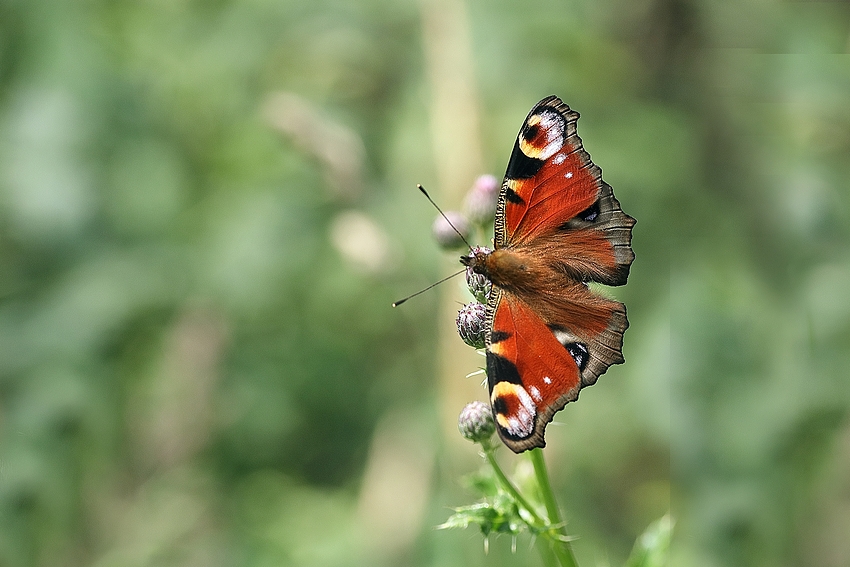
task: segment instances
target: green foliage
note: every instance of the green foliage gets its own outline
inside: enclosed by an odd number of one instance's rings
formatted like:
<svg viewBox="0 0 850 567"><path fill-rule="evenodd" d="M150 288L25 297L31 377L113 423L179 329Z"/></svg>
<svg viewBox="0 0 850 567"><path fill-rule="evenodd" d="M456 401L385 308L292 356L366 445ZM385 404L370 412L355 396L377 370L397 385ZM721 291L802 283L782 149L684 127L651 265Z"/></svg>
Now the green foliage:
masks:
<svg viewBox="0 0 850 567"><path fill-rule="evenodd" d="M456 508L454 512L438 529L466 528L472 525L478 526L485 538L491 534L505 534L516 535L527 529L527 524L522 521L515 503L507 494L499 493L489 501L462 507Z"/></svg>
<svg viewBox="0 0 850 567"><path fill-rule="evenodd" d="M463 483L472 493L480 496L482 500L472 505L455 508L455 512L442 524L438 526L439 529L466 528L472 525L478 526L485 537L492 533L517 535L533 527L522 517L516 500L500 486L492 468L488 467L482 469L476 473L464 476Z"/></svg>
<svg viewBox="0 0 850 567"><path fill-rule="evenodd" d="M467 483L483 495L484 499L477 504L458 508L452 516L437 528L465 528L471 525L477 525L484 536L485 550L489 547L489 535L506 533L511 535L514 553L518 534L527 531L536 536L543 563L548 566L576 567L575 558L571 550L569 538L565 535L540 451L536 450L529 453L534 467L534 490L546 503L547 514L540 513L539 507L520 492L513 481L505 474L494 455L494 449L487 439L481 443L488 465L486 471L470 478Z"/></svg>
<svg viewBox="0 0 850 567"><path fill-rule="evenodd" d="M669 550L673 531L674 523L671 517L667 515L653 523L638 538L631 554L624 567L666 567L669 563Z"/></svg>

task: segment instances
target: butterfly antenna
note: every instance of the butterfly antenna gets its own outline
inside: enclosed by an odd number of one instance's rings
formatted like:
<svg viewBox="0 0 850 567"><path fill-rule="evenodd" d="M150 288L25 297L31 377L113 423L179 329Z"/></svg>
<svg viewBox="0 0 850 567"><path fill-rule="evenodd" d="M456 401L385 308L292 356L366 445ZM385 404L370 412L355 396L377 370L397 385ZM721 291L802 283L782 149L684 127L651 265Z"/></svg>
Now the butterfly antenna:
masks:
<svg viewBox="0 0 850 567"><path fill-rule="evenodd" d="M421 191L430 202L438 211L440 214L457 234L466 245L469 249L473 249L464 236L452 223L446 215L435 202L430 196L421 184L417 184L417 188Z"/></svg>
<svg viewBox="0 0 850 567"><path fill-rule="evenodd" d="M425 292L440 284L465 272L466 268L446 277L427 287L413 294L395 302L392 305L392 307L396 307L400 305L408 300Z"/></svg>

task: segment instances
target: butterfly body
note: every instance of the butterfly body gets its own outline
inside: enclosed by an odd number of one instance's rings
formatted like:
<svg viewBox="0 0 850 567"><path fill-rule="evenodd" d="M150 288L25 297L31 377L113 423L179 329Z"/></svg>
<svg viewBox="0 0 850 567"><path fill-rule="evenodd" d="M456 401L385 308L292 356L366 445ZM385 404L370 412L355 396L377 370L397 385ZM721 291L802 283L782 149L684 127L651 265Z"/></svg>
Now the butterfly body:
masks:
<svg viewBox="0 0 850 567"><path fill-rule="evenodd" d="M636 220L622 212L610 186L601 179L601 170L592 162L575 130L579 115L556 97L547 97L532 108L519 133L507 169L496 212L494 250L475 249L460 262L489 279L494 287L488 302L488 321L486 343L487 371L491 405L499 434L507 446L517 452L545 445L544 432L554 413L578 397L580 388L593 384L610 365L624 362L621 343L628 324L625 305L590 292L587 281L617 286L625 284L634 255L631 246L631 231Z"/></svg>
<svg viewBox="0 0 850 567"><path fill-rule="evenodd" d="M508 249L499 249L491 252L479 253L470 257L462 257L461 262L470 267L475 272L483 275L500 288L518 292L523 289L532 289L538 287L548 267L538 258Z"/></svg>

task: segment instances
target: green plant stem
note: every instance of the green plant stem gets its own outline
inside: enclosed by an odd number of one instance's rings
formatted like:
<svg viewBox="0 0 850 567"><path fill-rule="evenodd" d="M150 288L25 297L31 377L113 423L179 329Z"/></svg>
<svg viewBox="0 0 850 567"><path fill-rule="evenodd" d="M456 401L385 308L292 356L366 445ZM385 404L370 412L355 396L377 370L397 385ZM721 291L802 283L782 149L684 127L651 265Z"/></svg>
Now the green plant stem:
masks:
<svg viewBox="0 0 850 567"><path fill-rule="evenodd" d="M541 556L543 563L546 567L563 567L556 556L550 543L547 538L543 538L541 544L536 546Z"/></svg>
<svg viewBox="0 0 850 567"><path fill-rule="evenodd" d="M495 473L504 490L509 493L520 506L528 512L537 528L547 528L547 523L516 488L501 469L495 458L494 450L490 447L484 447L484 452L488 461Z"/></svg>
<svg viewBox="0 0 850 567"><path fill-rule="evenodd" d="M536 510L517 489L503 471L496 460L493 448L488 445L483 445L485 455L504 490L509 493L520 506L531 516L533 524L538 528L542 530L548 545L539 547L544 564L548 566L578 567L569 542L565 540L566 534L560 515L557 503L552 491L542 454L538 448L528 452L534 467L536 478L542 498L547 509L548 521L540 516Z"/></svg>
<svg viewBox="0 0 850 567"><path fill-rule="evenodd" d="M543 530L551 529L546 521L537 512L513 484L501 468L495 458L494 448L487 443L482 444L484 453L490 465L503 489L510 494L515 501L531 516L532 522L536 528ZM558 565L570 567L574 567L559 561L552 547L547 542L538 547L545 567L558 567Z"/></svg>
<svg viewBox="0 0 850 567"><path fill-rule="evenodd" d="M536 448L528 452L529 457L532 462L539 489L549 517L548 525L551 532L552 549L563 567L578 567L570 543L566 539L566 531L560 515L560 511L552 490L541 448Z"/></svg>

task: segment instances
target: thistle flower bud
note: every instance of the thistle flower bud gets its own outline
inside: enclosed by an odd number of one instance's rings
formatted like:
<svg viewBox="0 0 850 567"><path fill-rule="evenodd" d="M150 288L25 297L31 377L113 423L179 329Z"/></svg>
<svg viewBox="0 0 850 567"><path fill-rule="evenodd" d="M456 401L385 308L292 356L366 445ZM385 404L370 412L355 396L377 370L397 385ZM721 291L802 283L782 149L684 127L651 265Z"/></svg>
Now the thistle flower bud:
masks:
<svg viewBox="0 0 850 567"><path fill-rule="evenodd" d="M466 405L459 416L458 423L458 427L461 434L464 438L477 443L483 443L489 440L495 431L495 426L491 411L488 405L480 401L475 401Z"/></svg>
<svg viewBox="0 0 850 567"><path fill-rule="evenodd" d="M471 294L474 296L477 301L484 304L488 303L490 293L492 288L492 284L486 276L476 273L468 266L465 275L466 281ZM470 252L470 256L482 253L489 253L493 251L487 247L479 246L473 246Z"/></svg>
<svg viewBox="0 0 850 567"><path fill-rule="evenodd" d="M456 249L465 247L466 245L463 238L468 239L470 234L470 227L469 222L465 216L459 212L455 211L446 211L445 214L449 221L441 215L436 217L432 225L432 235L440 246L445 249ZM464 237L462 238L458 233L458 232Z"/></svg>
<svg viewBox="0 0 850 567"><path fill-rule="evenodd" d="M498 200L499 192L500 187L498 181L494 176L487 174L478 177L467 194L464 203L464 211L469 219L474 223L478 224L485 225L493 221Z"/></svg>
<svg viewBox="0 0 850 567"><path fill-rule="evenodd" d="M465 275L467 284L470 292L478 302L486 304L488 302L490 293L492 288L492 283L484 275L473 272L471 268L467 268Z"/></svg>
<svg viewBox="0 0 850 567"><path fill-rule="evenodd" d="M457 316L456 321L458 332L463 341L468 345L478 349L485 347L486 313L486 309L483 304L476 302L472 302L465 305L459 312Z"/></svg>

